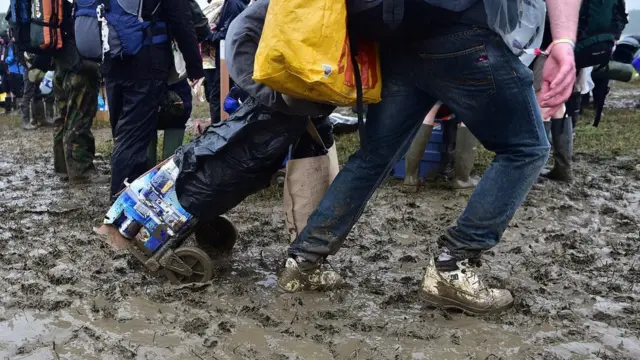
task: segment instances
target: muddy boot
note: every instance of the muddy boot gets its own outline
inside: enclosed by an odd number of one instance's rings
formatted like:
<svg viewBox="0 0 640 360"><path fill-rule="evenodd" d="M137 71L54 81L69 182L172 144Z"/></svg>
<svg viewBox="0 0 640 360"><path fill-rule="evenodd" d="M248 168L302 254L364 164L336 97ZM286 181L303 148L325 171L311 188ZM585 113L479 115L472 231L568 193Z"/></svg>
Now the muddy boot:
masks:
<svg viewBox="0 0 640 360"><path fill-rule="evenodd" d="M21 115L20 109L20 105L22 101L22 98L15 98L14 96L12 106L12 111L11 115L17 116L15 115Z"/></svg>
<svg viewBox="0 0 640 360"><path fill-rule="evenodd" d="M572 166L573 144L572 121L566 117L562 119L551 119L551 127L553 150L554 166L549 172L545 172L541 175L551 180L567 182L571 181L573 177L572 172Z"/></svg>
<svg viewBox="0 0 640 360"><path fill-rule="evenodd" d="M157 143L158 139L156 133L158 132L153 132L152 138L149 145L147 152L147 168L150 169L156 166L157 164Z"/></svg>
<svg viewBox="0 0 640 360"><path fill-rule="evenodd" d="M32 122L36 124L45 124L45 114L44 103L40 100L33 100L30 105L31 111Z"/></svg>
<svg viewBox="0 0 640 360"><path fill-rule="evenodd" d="M38 127L36 125L32 124L29 118L23 118L21 126L23 130L25 130L29 131L36 130Z"/></svg>
<svg viewBox="0 0 640 360"><path fill-rule="evenodd" d="M405 191L416 191L421 182L419 173L420 165L422 159L430 137L433 127L433 125L422 124L418 132L405 156L405 176L403 185Z"/></svg>
<svg viewBox="0 0 640 360"><path fill-rule="evenodd" d="M182 146L185 132L185 129L167 129L164 131L163 152L163 160L168 158L172 156L177 149Z"/></svg>
<svg viewBox="0 0 640 360"><path fill-rule="evenodd" d="M500 312L509 308L513 303L513 297L507 289L490 289L477 274L469 260L460 261L453 259L442 262L432 258L427 267L421 286L421 291L425 300L433 305L442 307L446 309L458 309L473 314L484 314Z"/></svg>
<svg viewBox="0 0 640 360"><path fill-rule="evenodd" d="M288 258L286 262L285 267L278 280L278 287L282 290L286 292L317 291L323 291L332 289L340 285L342 280L339 274L332 270L325 270L322 263L312 263L298 257L299 258Z"/></svg>
<svg viewBox="0 0 640 360"><path fill-rule="evenodd" d="M552 140L551 127L551 121L546 121L544 122L543 122L545 130L548 140L551 144L553 144ZM544 165L546 166L541 170L540 177L538 178L538 182L544 182L546 179L547 174L551 171L551 167L548 166L548 165Z"/></svg>
<svg viewBox="0 0 640 360"><path fill-rule="evenodd" d="M42 102L43 110L44 113L43 118L40 122L41 127L42 126L49 127L54 127L55 125L55 118L54 105L45 101L40 101Z"/></svg>
<svg viewBox="0 0 640 360"><path fill-rule="evenodd" d="M94 184L106 184L110 183L110 177L99 173L96 168L92 166L92 167L85 171L81 176L75 177L69 177L70 184L75 185L91 183Z"/></svg>
<svg viewBox="0 0 640 360"><path fill-rule="evenodd" d="M475 188L478 182L478 179L472 178L470 175L476 160L477 150L477 140L469 130L467 127L461 127L458 130L456 142L456 150L454 154L454 176L451 184L453 189L468 189Z"/></svg>

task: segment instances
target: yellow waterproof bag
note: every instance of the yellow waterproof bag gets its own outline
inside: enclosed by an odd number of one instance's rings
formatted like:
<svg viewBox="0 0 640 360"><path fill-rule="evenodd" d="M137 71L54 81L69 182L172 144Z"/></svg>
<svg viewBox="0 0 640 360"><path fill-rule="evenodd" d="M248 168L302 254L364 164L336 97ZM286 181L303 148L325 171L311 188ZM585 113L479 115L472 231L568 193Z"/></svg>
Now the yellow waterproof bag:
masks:
<svg viewBox="0 0 640 360"><path fill-rule="evenodd" d="M268 9L263 31L255 59L253 80L292 97L342 106L351 106L356 104L356 85L347 32L347 9L345 0L271 0ZM380 101L381 91L381 74L378 47L374 42L358 42L357 62L361 75L364 103L375 103Z"/></svg>

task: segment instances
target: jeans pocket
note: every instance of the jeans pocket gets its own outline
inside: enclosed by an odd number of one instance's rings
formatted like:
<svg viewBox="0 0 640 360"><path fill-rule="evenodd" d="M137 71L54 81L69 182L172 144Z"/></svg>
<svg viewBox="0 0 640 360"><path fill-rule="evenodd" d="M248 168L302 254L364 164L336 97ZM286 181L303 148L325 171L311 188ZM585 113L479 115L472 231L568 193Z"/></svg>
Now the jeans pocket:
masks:
<svg viewBox="0 0 640 360"><path fill-rule="evenodd" d="M458 41L453 41L447 46L440 47L441 52L424 52L420 54L424 67L436 86L443 91L450 92L453 97L464 97L466 102L477 104L482 102L496 93L496 87L491 67L491 58L485 45L481 43L472 47L456 49L455 45Z"/></svg>

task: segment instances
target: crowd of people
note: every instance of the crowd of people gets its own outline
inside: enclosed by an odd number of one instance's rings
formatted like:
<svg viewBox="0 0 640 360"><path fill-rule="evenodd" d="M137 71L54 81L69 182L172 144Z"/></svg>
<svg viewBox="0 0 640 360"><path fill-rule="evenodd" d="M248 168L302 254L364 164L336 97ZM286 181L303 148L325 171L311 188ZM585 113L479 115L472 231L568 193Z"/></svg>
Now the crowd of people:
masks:
<svg viewBox="0 0 640 360"><path fill-rule="evenodd" d="M22 118L22 129L27 130L34 130L41 126L50 127L54 126L55 111L54 96L50 94L45 94L38 88L45 74L42 70L31 69L31 65L34 55L19 51L10 29L6 34L0 35L0 93L6 94L3 102L4 114L19 114Z"/></svg>
<svg viewBox="0 0 640 360"><path fill-rule="evenodd" d="M457 308L472 313L500 312L514 303L510 290L489 288L477 273L482 253L497 245L506 228L546 164L552 138L555 166L545 176L562 181L571 181L572 123L566 119L565 103L573 92L578 70L575 56L581 0L546 0L548 18L542 54L531 66L533 73L489 25L483 1L405 0L395 13L405 14L392 20L378 12L387 1L348 1L349 23L369 25L349 28L353 36L372 37L379 41L383 78L382 101L368 106L366 125L361 133L363 144L349 159L291 247L277 285L288 292L331 289L342 282L338 273L325 266L327 258L339 251L375 190L382 184L400 155L407 153L407 186L419 186L415 161L420 158L433 124L424 118L444 103L461 123L457 135L458 156L454 161L454 188L475 188L463 213L438 239L440 250L427 265L421 288L426 300L446 308ZM220 40L251 33L252 48L233 47L254 57L270 1L226 0L215 22L210 23L194 0L166 1L144 1L139 16L149 23L150 39L131 55L105 56L102 62L81 55L87 42L74 28L71 4L64 0L63 47L52 53L36 54L31 61L16 60L18 51L9 40L4 59L11 98L8 109L21 105L24 129L52 123L52 113L45 112L44 120L31 120L29 110L36 101L39 77L31 71L55 71L53 96L44 96L47 102L55 96L59 113L54 141L54 168L61 181L78 182L110 182L110 195L113 200L125 186L125 181L137 178L158 162L155 154L157 129L165 130L163 158L169 156L183 141L185 124L191 112L191 84L205 78L211 121L220 122ZM105 86L114 145L110 178L99 173L94 166L95 141L91 132L101 80ZM479 181L470 176L477 142L496 155L492 163ZM162 122L160 109L172 91L184 102L185 112ZM250 92L253 63L229 63L239 87ZM175 82L169 83L176 48L184 60L185 74ZM386 29L381 37L371 28ZM84 10L79 4L76 16Z"/></svg>

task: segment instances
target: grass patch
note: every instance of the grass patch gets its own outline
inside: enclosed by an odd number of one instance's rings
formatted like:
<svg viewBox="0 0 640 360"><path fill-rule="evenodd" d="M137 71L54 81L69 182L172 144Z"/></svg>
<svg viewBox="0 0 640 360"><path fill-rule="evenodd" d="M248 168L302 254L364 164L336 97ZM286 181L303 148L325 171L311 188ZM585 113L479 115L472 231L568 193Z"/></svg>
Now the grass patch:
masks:
<svg viewBox="0 0 640 360"><path fill-rule="evenodd" d="M593 111L586 111L580 118L576 131L576 137L574 145L574 152L579 152L592 154L602 156L616 156L636 154L639 148L638 143L640 139L640 110L634 109L605 109L603 117L598 127L596 128L592 126L594 115Z"/></svg>

